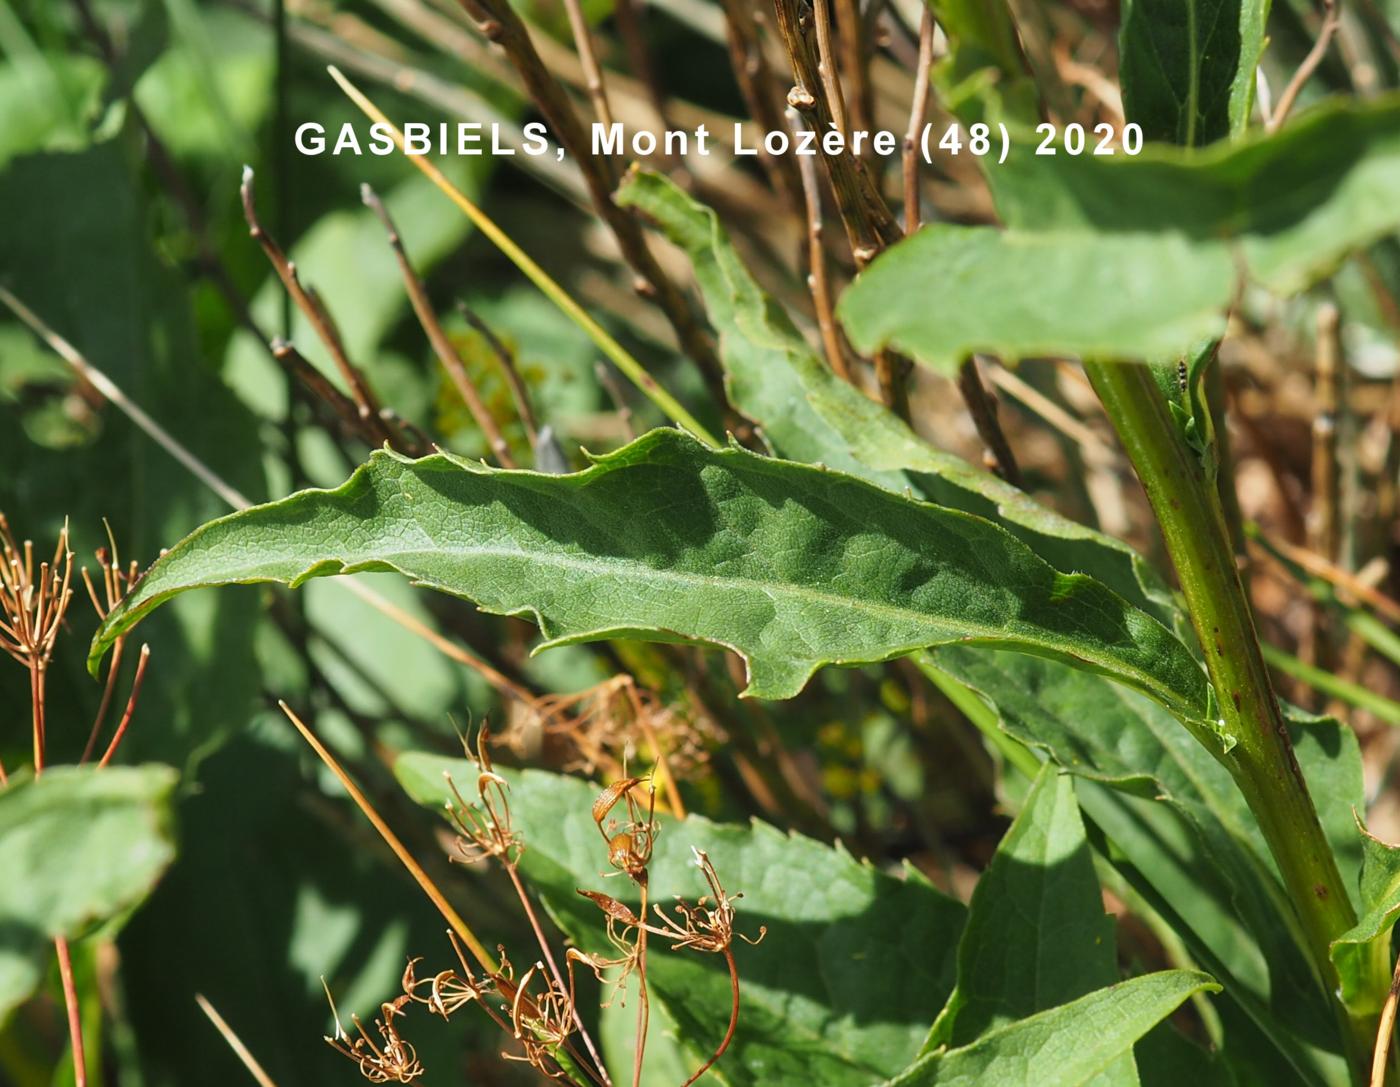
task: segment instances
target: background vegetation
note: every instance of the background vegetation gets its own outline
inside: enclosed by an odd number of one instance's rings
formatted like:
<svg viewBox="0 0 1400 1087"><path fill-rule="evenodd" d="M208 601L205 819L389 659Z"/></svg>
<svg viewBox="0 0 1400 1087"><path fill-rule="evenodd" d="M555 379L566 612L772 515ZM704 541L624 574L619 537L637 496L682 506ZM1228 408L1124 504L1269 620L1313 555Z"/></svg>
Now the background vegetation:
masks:
<svg viewBox="0 0 1400 1087"><path fill-rule="evenodd" d="M326 1045L325 977L342 1012L365 1015L398 991L407 958L446 959L441 917L277 708L283 700L324 739L478 934L533 956L527 918L505 872L450 867L437 822L441 758L461 755L458 731L490 721L495 762L572 777L511 776L528 880L570 936L601 917L573 894L608 865L562 835L625 768L678 779L684 807L719 824L766 823L742 842L737 929L771 942L736 952L753 1011L715 1081L861 1083L896 1076L926 1041L971 1049L985 1031L1150 971L1200 967L1226 984L1153 1030L1105 1077L1155 1083L1346 1082L1341 1044L1244 799L1173 714L1210 742L1218 718L1180 608L1147 500L1075 356L1160 359L1188 341L1228 336L1163 377L1183 431L1220 481L1275 683L1299 707L1344 718L1351 730L1293 713L1295 743L1352 898L1363 849L1350 810L1382 841L1400 837L1393 771L1400 711L1396 503L1400 162L1400 13L1385 2L1151 3L938 4L938 34L916 3L832 4L849 124L1009 123L1024 153L1035 121L1142 126L1152 144L1221 144L1192 160L1152 145L1134 173L1067 156L982 164L965 143L909 176L901 156L866 162L870 183L781 161L652 157L611 202L622 162L449 157L439 167L600 326L591 337L403 156L297 155L290 134L300 121L368 123L325 70L334 63L394 119L492 121L512 132L538 117L541 77L585 120L608 112L632 127L784 128L794 71L774 8L687 0L584 2L585 37L554 0L515 5L540 55L536 67L487 44L469 5L423 0L246 2L242 0L0 1L0 283L13 301L0 325L0 506L16 536L47 556L66 522L80 564L145 565L229 507L340 484L382 444L564 474L669 422L866 478L886 491L792 470L781 486L897 543L912 521L886 521L895 491L994 519L1059 570L1092 572L1171 640L1084 656L1158 702L1036 657L955 646L956 629L872 632L855 650L803 613L781 645L736 643L702 599L665 629L738 646L748 656L621 638L531 652L537 628L378 572L324 581L183 595L132 632L100 754L135 678L139 641L152 652L116 763L143 768L42 810L0 811L0 1080L20 1086L73 1082L63 992L51 945L33 938L54 916L31 840L75 871L101 870L104 849L149 848L70 923L91 1084L244 1083L247 1074L194 999L207 996L279 1084L341 1082L356 1073ZM629 538L665 537L678 496L700 508L755 463L663 433L605 465L655 456L673 468L645 503L564 507L565 490L527 483L557 540L593 518ZM728 991L721 967L660 964L649 1082L681 1082L724 1033ZM98 623L78 578L47 677L47 763L79 762L104 691L84 667ZM599 602L641 592L561 581L542 606L543 573L425 569L425 581L480 576L464 593L496 611L541 608L551 635L599 629ZM487 1017L462 1015L412 1033L430 1082L537 1082ZM919 533L1010 558L1002 586L1034 586L1043 572L992 527L920 505ZM24 666L0 667L0 761L12 774L31 760L31 688ZM1375 847L1358 948L1385 942L1397 909L1389 856ZM308 549L346 542L334 520L320 538L281 526L290 554L242 580L293 580ZM660 838L657 872L679 871L688 846L741 848L703 821ZM631 1062L632 1004L594 1024L616 1078ZM286 249L311 294L295 305L249 222ZM1024 901L1068 931L1061 961L1015 917ZM791 968L811 946L847 965L817 986ZM876 262L848 291L859 270L921 219L939 224ZM634 357L675 402L644 395L626 372ZM1016 637L1049 646L1055 624L1030 615ZM421 286L388 242L385 208ZM1079 773L1077 783L1037 770L1042 758ZM179 585L236 578L198 568ZM889 660L805 675L823 662ZM64 361L55 333L90 367Z"/></svg>

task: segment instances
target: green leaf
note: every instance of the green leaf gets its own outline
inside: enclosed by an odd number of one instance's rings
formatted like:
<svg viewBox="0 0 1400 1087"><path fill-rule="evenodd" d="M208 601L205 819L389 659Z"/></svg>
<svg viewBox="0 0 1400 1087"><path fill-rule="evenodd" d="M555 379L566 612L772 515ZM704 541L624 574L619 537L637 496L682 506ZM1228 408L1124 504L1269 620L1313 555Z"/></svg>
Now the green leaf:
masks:
<svg viewBox="0 0 1400 1087"><path fill-rule="evenodd" d="M990 353L1009 359L1069 354L1092 358L1153 358L1171 355L1183 344L1221 334L1224 308L1233 288L1234 269L1224 244L1199 244L1168 233L1101 235L1063 231L1045 233L933 224L887 251L842 295L837 312L853 344L866 354L890 346L950 376L973 353Z"/></svg>
<svg viewBox="0 0 1400 1087"><path fill-rule="evenodd" d="M955 641L1015 647L1072 661L1149 692L1187 720L1206 716L1206 686L1201 669L1184 645L1160 624L1087 576L1058 573L1007 533L985 520L892 495L854 478L732 449L714 450L677 431L657 430L571 476L495 471L442 454L413 461L380 451L336 491L309 491L209 523L159 559L98 633L89 663L95 669L109 644L162 602L191 588L276 581L295 586L312 577L368 570L396 570L425 585L471 599L489 613L533 616L551 645L613 637L698 641L727 646L746 657L752 697L789 698L824 664L885 661L927 646Z"/></svg>
<svg viewBox="0 0 1400 1087"><path fill-rule="evenodd" d="M904 1073L889 1082L888 1087L956 1087L995 1083L1000 1087L1079 1087L1092 1081L1131 1050L1133 1044L1193 994L1220 989L1208 975L1192 971L1176 970L1151 974L1102 989L1073 1002L997 1029L968 1046L926 1056Z"/></svg>
<svg viewBox="0 0 1400 1087"><path fill-rule="evenodd" d="M860 1087L895 1074L914 1059L932 1018L952 989L955 950L965 911L912 870L895 879L835 848L758 823L745 827L721 825L693 815L681 823L659 815L660 831L649 870L651 901L665 903L676 893L693 902L705 889L690 848L706 851L730 895L741 892L734 929L752 937L765 925L768 932L759 945L733 944L741 984L741 1010L735 1041L718 1066L723 1078L737 1087L819 1083L826 1087ZM607 951L600 911L576 889L598 890L637 906L635 888L607 875L606 848L589 814L598 791L587 783L538 771L507 772L515 827L523 836L522 873L567 935L587 951ZM656 938L650 942L648 977L652 994L673 1018L694 1070L723 1036L730 1014L730 982L720 956L670 951ZM445 771L461 786L475 780L476 769L462 760L411 752L398 758L394 771L413 799L440 812L446 794Z"/></svg>
<svg viewBox="0 0 1400 1087"><path fill-rule="evenodd" d="M1129 0L1123 4L1119 41L1121 81L1127 120L1141 125L1147 139L1188 146L1203 145L1242 131L1248 118L1269 4L1266 0Z"/></svg>
<svg viewBox="0 0 1400 1087"><path fill-rule="evenodd" d="M257 425L202 357L184 274L162 263L152 244L153 218L125 140L113 139L73 153L28 155L13 159L0 174L0 202L27 212L0 218L0 279L216 474L249 496L265 493ZM51 449L26 440L17 420L22 410L0 402L0 505L20 535L50 541L66 520L72 527L74 553L85 557L107 542L103 521L110 524L123 560L149 561L194 525L227 510L224 502L108 404L87 414L82 447ZM150 669L142 694L140 724L124 740L127 759L186 764L247 722L259 685L251 644L260 612L253 599L188 599L161 615L145 634L160 664ZM54 663L49 696L50 715L57 720L92 720L102 689L84 677L80 656L60 653ZM20 403L48 395L70 419L76 378L68 372L58 381L16 394ZM77 759L83 741L76 729L54 730L52 759ZM68 621L85 638L91 612L74 606Z"/></svg>
<svg viewBox="0 0 1400 1087"><path fill-rule="evenodd" d="M1068 1002L1119 981L1113 920L1105 915L1072 779L1048 762L1039 773L1022 809L975 887L958 953L958 979L954 993L935 1024L924 1049L964 1046L1007 1024ZM1130 1056L1108 1068L1104 1083L1138 1083Z"/></svg>
<svg viewBox="0 0 1400 1087"><path fill-rule="evenodd" d="M1365 806L1358 806L1354 813L1355 828L1359 833L1363 850L1360 880L1360 916L1357 925L1332 943L1331 956L1341 979L1344 997L1354 1005L1358 978L1365 977L1369 958L1377 957L1389 965L1390 933L1400 915L1400 849L1372 836L1359 821ZM1373 1014L1379 1014L1378 1006L1367 1009Z"/></svg>
<svg viewBox="0 0 1400 1087"><path fill-rule="evenodd" d="M78 937L96 924L129 910L145 898L175 855L169 806L176 776L168 767L150 765L138 767L54 767L38 778L15 779L0 794L0 911L0 1019L28 996L41 978L39 964L53 937Z"/></svg>
<svg viewBox="0 0 1400 1087"><path fill-rule="evenodd" d="M891 345L945 372L976 350L1013 358L1062 353L1109 359L1173 357L1188 344L1218 335L1240 275L1281 295L1302 290L1329 272L1347 255L1400 227L1400 206L1388 197L1400 184L1400 100L1393 96L1363 105L1336 104L1311 111L1279 132L1198 151L1154 147L1136 158L1081 156L1038 157L1024 147L993 172L996 203L1009 231L939 225L927 227L882 255L844 294L837 308L855 347L867 353Z"/></svg>
<svg viewBox="0 0 1400 1087"><path fill-rule="evenodd" d="M1283 896L1267 846L1225 766L1156 705L1099 678L1019 654L945 647L928 654L935 666L973 689L996 711L1006 732L1081 778L1079 803L1108 841L1099 843L1131 883L1171 922L1199 962L1216 975L1239 1005L1285 1054L1308 1083L1326 1082L1333 1060L1324 1051L1337 1048L1325 997L1296 939L1291 908ZM1353 735L1333 720L1289 712L1294 745L1348 883L1357 869L1350 807L1362 802L1360 754Z"/></svg>
<svg viewBox="0 0 1400 1087"><path fill-rule="evenodd" d="M1006 0L926 0L949 41L948 55L934 67L934 77L942 105L967 125L986 119L989 104L991 120L1005 119L1034 124L1038 114L1038 93L1034 82L1027 73L1011 11Z"/></svg>
<svg viewBox="0 0 1400 1087"><path fill-rule="evenodd" d="M1174 609L1168 590L1151 566L1126 544L1061 516L995 476L925 442L895 415L835 375L743 265L717 215L661 175L633 170L616 193L619 204L640 209L689 256L712 324L719 332L719 351L732 404L760 427L764 438L778 456L807 463L819 463L866 479L896 493L911 492L925 500L995 520L1057 568L1091 574L1137 606L1165 620Z"/></svg>

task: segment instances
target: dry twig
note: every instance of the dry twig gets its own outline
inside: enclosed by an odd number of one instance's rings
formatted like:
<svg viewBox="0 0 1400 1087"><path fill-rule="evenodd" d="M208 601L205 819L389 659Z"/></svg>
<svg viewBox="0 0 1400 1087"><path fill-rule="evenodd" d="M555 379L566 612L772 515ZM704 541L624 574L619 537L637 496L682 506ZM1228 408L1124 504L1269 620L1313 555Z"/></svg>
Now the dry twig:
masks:
<svg viewBox="0 0 1400 1087"><path fill-rule="evenodd" d="M364 204L370 208L383 225L399 266L411 305L442 366L488 442L499 464L507 468L517 467L504 436L467 372L465 363L444 331L431 304L425 287L409 260L400 235L384 203L368 184L361 184L361 194Z"/></svg>

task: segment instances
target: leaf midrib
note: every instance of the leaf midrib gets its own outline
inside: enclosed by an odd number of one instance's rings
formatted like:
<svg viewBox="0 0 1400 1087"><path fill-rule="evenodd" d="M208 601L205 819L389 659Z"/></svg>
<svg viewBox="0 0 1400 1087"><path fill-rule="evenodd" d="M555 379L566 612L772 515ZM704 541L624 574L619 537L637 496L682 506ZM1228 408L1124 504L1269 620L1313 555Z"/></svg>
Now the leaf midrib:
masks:
<svg viewBox="0 0 1400 1087"><path fill-rule="evenodd" d="M925 612L829 592L791 582L766 583L752 578L728 577L657 568L633 559L616 559L606 563L577 556L567 556L532 550L457 546L448 552L459 556L524 560L597 576L617 573L617 565L645 572L648 578L682 584L692 588L727 588L774 597L785 596L803 602L836 606L867 615L906 622L913 620L946 630L959 642L995 642L1038 645L1063 656L1066 650L1050 637L1033 638L1008 627L995 627L963 620L942 619ZM383 551L379 557L343 564L341 573L352 574L378 563L394 566L401 573L453 595L463 595L449 585L404 568L409 559L441 560L445 548L435 545L435 550L401 549ZM1185 697L1158 681L1154 675L1114 657L1108 662L1121 674L1135 677L1145 688L1162 693L1172 704L1182 705ZM922 641L905 645L890 645L889 657L933 644ZM1082 642L1065 637L1063 646L1073 646L1074 650L1088 652Z"/></svg>

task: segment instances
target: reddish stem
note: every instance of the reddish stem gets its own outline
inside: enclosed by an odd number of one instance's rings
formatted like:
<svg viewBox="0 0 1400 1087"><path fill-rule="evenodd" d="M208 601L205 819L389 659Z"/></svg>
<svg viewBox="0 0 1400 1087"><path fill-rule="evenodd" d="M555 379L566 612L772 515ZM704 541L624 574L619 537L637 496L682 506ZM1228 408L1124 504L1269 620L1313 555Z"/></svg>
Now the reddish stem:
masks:
<svg viewBox="0 0 1400 1087"><path fill-rule="evenodd" d="M125 638L118 638L114 643L109 669L101 700L85 747L78 765L86 764L93 754L97 740L108 713L115 689L124 647Z"/></svg>
<svg viewBox="0 0 1400 1087"><path fill-rule="evenodd" d="M710 1057L681 1087L690 1087L708 1071L724 1053L731 1043L736 1030L739 1013L740 1001L739 983L736 964L731 949L726 947L723 951L730 976L732 996L731 1015L726 1033L718 1047Z"/></svg>
<svg viewBox="0 0 1400 1087"><path fill-rule="evenodd" d="M550 971L561 992L568 991L572 997L572 985L565 989L565 980L558 967L542 928L514 864L502 857L503 864L517 893L523 909ZM571 1003L572 1018L586 1049L596 1066L601 1077L600 1082L611 1087L610 1077L590 1035L585 1026L576 1006Z"/></svg>
<svg viewBox="0 0 1400 1087"><path fill-rule="evenodd" d="M44 767L45 737L44 680L41 666L31 662L29 667L32 719L34 768L36 777L41 773Z"/></svg>
<svg viewBox="0 0 1400 1087"><path fill-rule="evenodd" d="M73 1054L75 1087L86 1087L87 1082L85 1057L80 1010L74 981L71 957L67 940L62 937L55 937L54 945L58 961L67 1013L67 1019Z"/></svg>
<svg viewBox="0 0 1400 1087"><path fill-rule="evenodd" d="M149 645L143 645L127 703L120 722L99 764L99 768L104 768L109 764L126 732L132 718L143 684L150 653Z"/></svg>
<svg viewBox="0 0 1400 1087"><path fill-rule="evenodd" d="M638 927L638 965L639 999L637 1019L637 1036L634 1053L633 1078L633 1087L641 1087L641 1078L646 1039L649 1026L649 999L646 975L646 961L647 927L642 925ZM645 920L647 907L647 883L644 875L639 883L640 895L640 910L638 916Z"/></svg>

